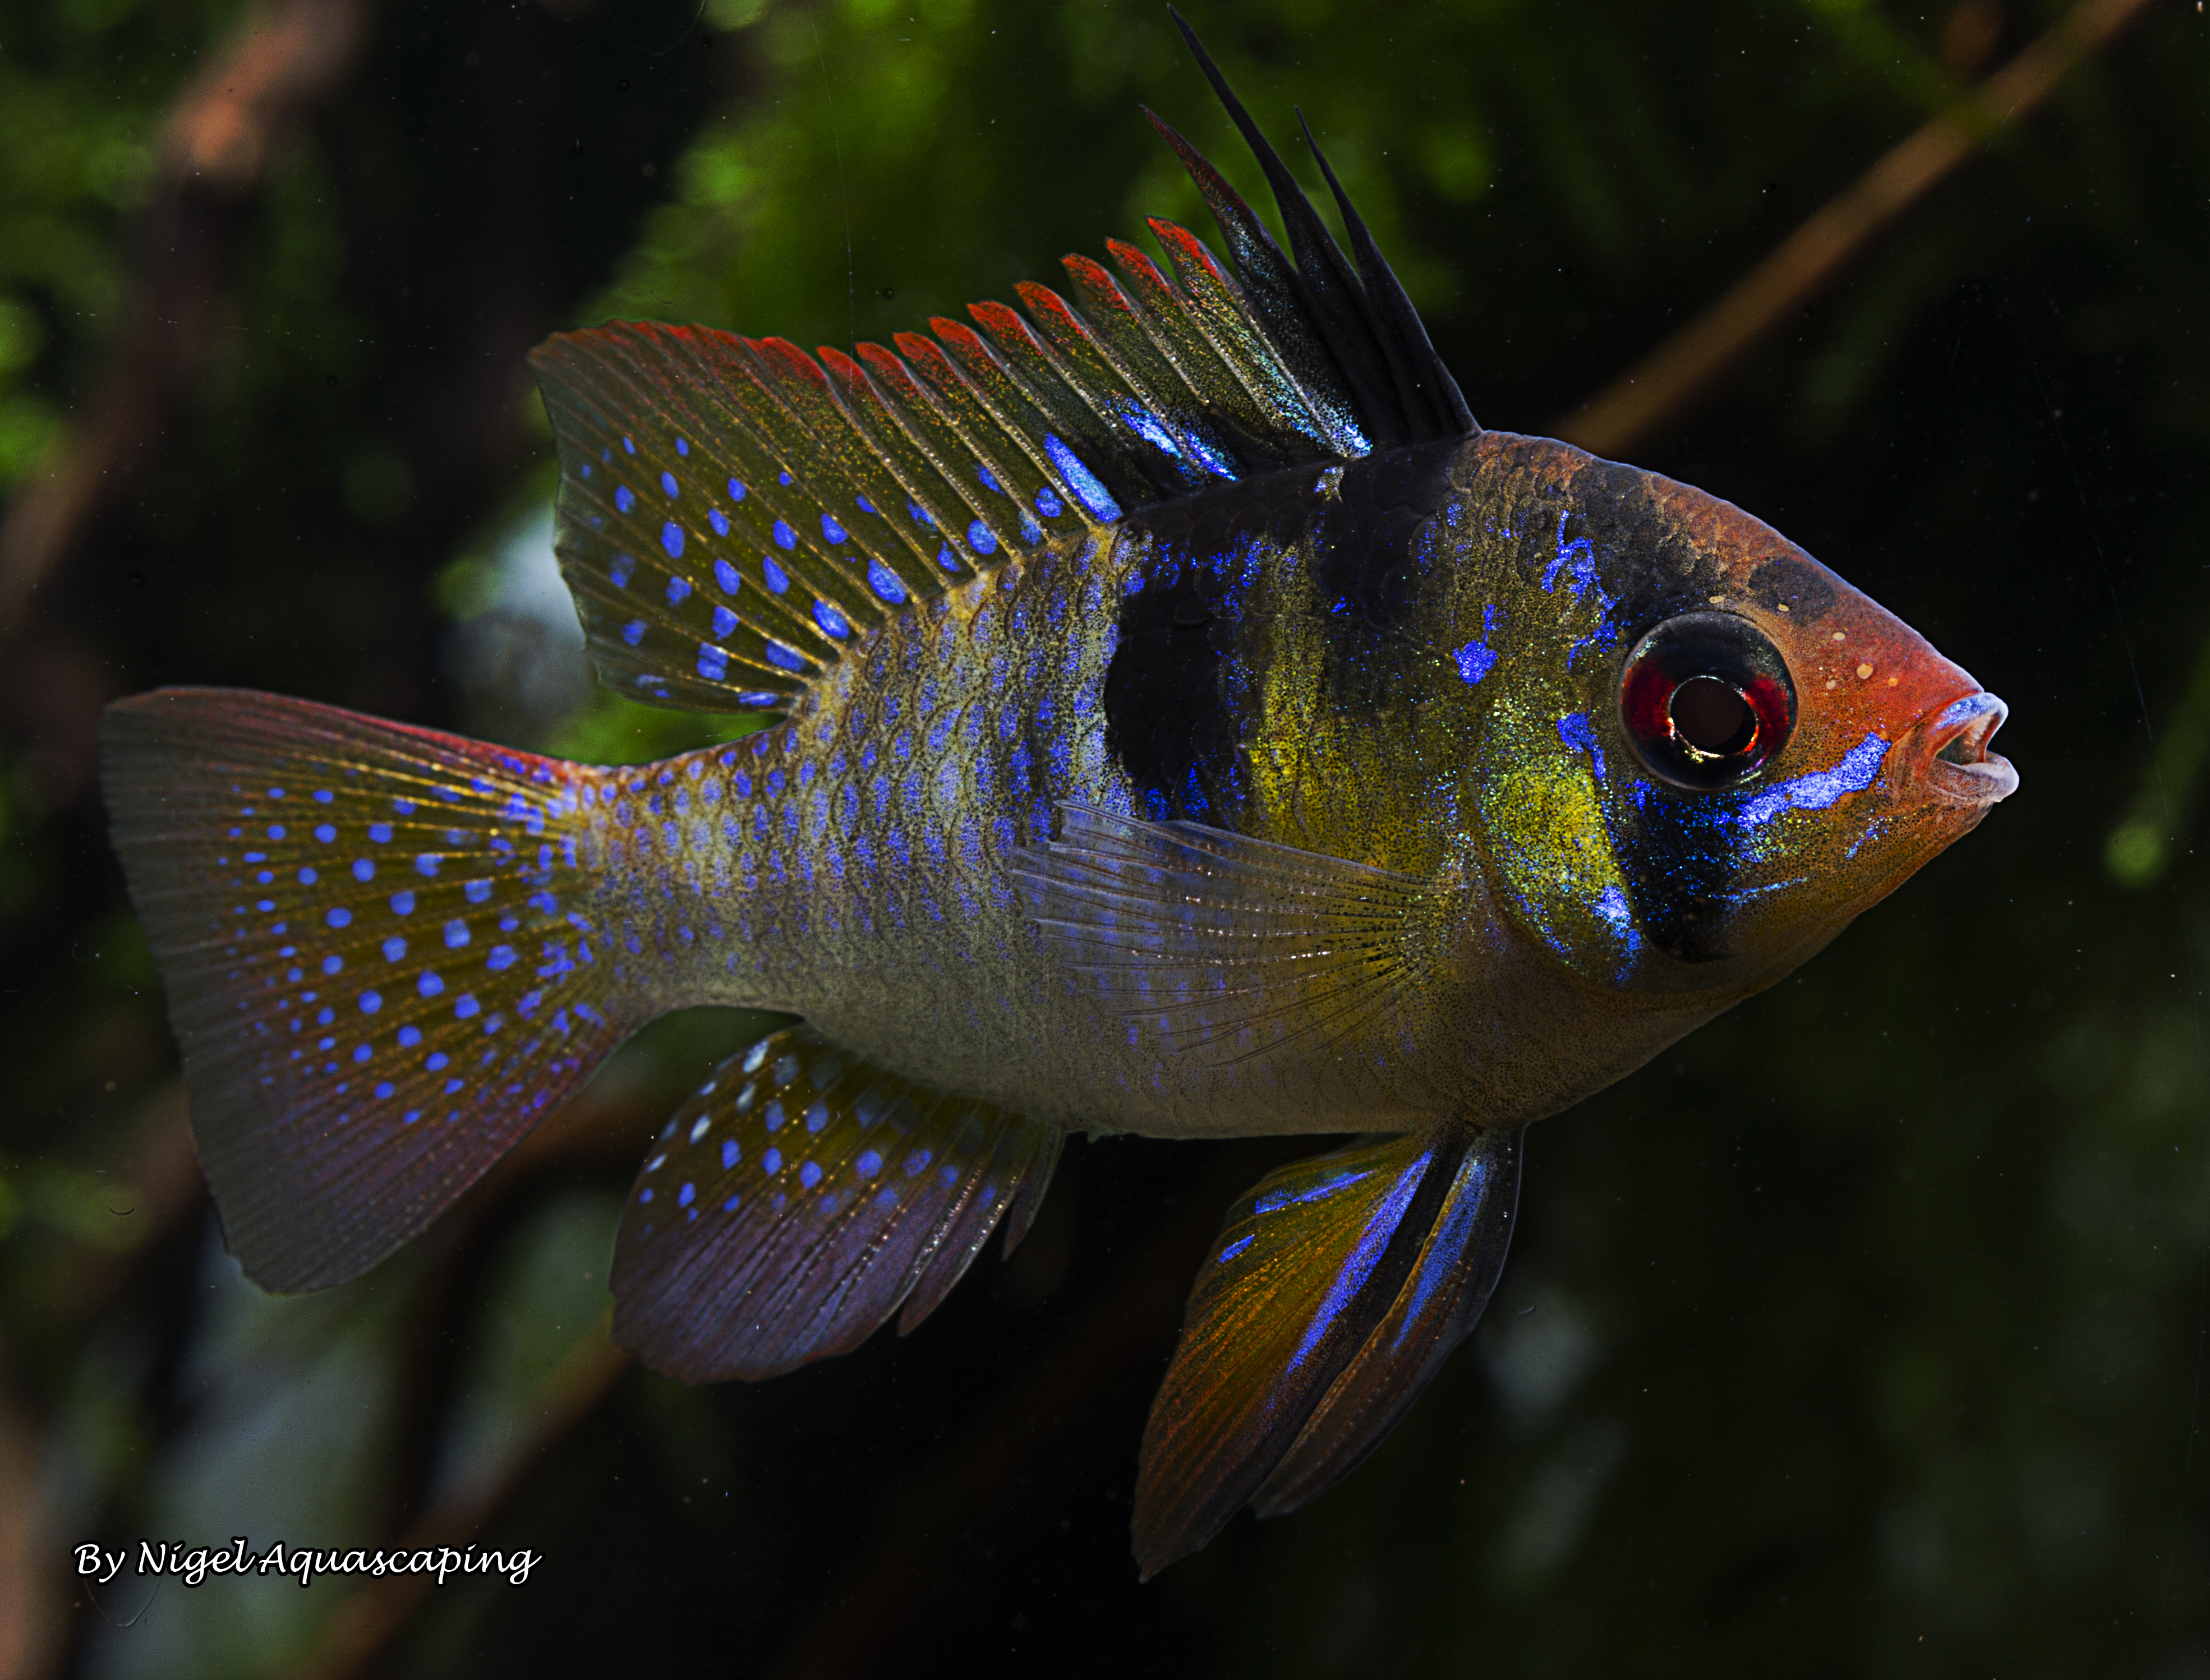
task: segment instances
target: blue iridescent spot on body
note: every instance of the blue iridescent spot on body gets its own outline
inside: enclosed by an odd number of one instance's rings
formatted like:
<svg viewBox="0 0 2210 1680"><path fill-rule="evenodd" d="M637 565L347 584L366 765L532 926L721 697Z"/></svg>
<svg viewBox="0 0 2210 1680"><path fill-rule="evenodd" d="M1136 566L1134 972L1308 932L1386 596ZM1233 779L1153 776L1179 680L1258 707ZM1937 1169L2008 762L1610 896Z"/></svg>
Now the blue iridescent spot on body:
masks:
<svg viewBox="0 0 2210 1680"><path fill-rule="evenodd" d="M1478 640L1466 643L1452 655L1459 677L1469 684L1476 684L1494 668L1499 658L1496 653Z"/></svg>
<svg viewBox="0 0 2210 1680"><path fill-rule="evenodd" d="M733 502L740 503L745 499L747 494L746 486L740 480L733 477L727 481L727 490Z"/></svg>
<svg viewBox="0 0 2210 1680"><path fill-rule="evenodd" d="M376 822L370 824L368 833L372 842L387 843L392 837L393 830L391 823L383 822Z"/></svg>
<svg viewBox="0 0 2210 1680"><path fill-rule="evenodd" d="M1246 1234L1223 1247L1217 1257L1217 1263L1225 1263L1233 1260L1249 1249L1254 1241L1256 1232Z"/></svg>
<svg viewBox="0 0 2210 1680"><path fill-rule="evenodd" d="M636 503L634 495L625 485L617 485L615 495L615 502L618 510L625 514L631 511Z"/></svg>
<svg viewBox="0 0 2210 1680"><path fill-rule="evenodd" d="M677 483L671 472L662 471L660 481L664 493L672 499L677 497L679 494Z"/></svg>
<svg viewBox="0 0 2210 1680"><path fill-rule="evenodd" d="M356 880L362 882L369 882L373 878L376 866L372 861L365 858L354 860L351 867L351 872Z"/></svg>
<svg viewBox="0 0 2210 1680"><path fill-rule="evenodd" d="M1603 755L1596 738L1593 724L1587 714L1572 714L1561 718L1555 725L1561 740L1570 748L1591 754L1596 775L1601 780L1605 773Z"/></svg>
<svg viewBox="0 0 2210 1680"><path fill-rule="evenodd" d="M679 557L683 552L685 544L684 534L680 527L672 521L664 523L661 537L662 547L671 557ZM685 583L685 590L687 593L688 587ZM672 595L672 599L680 598ZM671 581L671 593L673 585Z"/></svg>
<svg viewBox="0 0 2210 1680"><path fill-rule="evenodd" d="M325 920L331 928L343 928L349 924L352 918L352 912L342 907L329 910Z"/></svg>
<svg viewBox="0 0 2210 1680"><path fill-rule="evenodd" d="M740 1158L740 1147L734 1141L725 1141L721 1147L721 1164L725 1171L734 1166Z"/></svg>
<svg viewBox="0 0 2210 1680"><path fill-rule="evenodd" d="M678 435L675 440L675 448L679 457L687 457L689 448L686 439Z"/></svg>

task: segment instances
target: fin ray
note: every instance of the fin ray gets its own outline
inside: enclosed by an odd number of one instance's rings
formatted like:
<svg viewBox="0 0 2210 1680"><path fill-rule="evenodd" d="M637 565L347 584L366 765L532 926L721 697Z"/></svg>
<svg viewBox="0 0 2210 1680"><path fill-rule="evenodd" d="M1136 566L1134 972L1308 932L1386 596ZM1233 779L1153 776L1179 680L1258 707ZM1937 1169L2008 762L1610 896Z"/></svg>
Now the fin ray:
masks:
<svg viewBox="0 0 2210 1680"><path fill-rule="evenodd" d="M901 1331L912 1329L945 1297L1004 1218L1010 1247L1023 1231L1050 1178L1062 1136L1057 1129L891 1075L800 1026L770 1035L725 1063L667 1124L639 1174L621 1220L613 1277L618 1340L655 1369L688 1382L763 1378L856 1347L902 1307Z"/></svg>
<svg viewBox="0 0 2210 1680"><path fill-rule="evenodd" d="M115 843L161 976L183 1055L197 1146L232 1249L254 1280L277 1291L316 1289L354 1277L419 1231L575 1087L631 1025L602 999L590 886L595 865L579 816L597 795L601 772L280 696L217 689L163 689L115 703L102 720L102 774Z"/></svg>
<svg viewBox="0 0 2210 1680"><path fill-rule="evenodd" d="M1344 1475L1386 1433L1478 1319L1502 1266L1517 1200L1519 1132L1437 1133L1365 1140L1278 1168L1231 1209L1212 1254L1193 1286L1180 1339L1144 1430L1135 1515L1136 1555L1145 1578L1204 1545L1247 1502L1263 1515L1294 1508Z"/></svg>
<svg viewBox="0 0 2210 1680"><path fill-rule="evenodd" d="M712 710L787 710L852 641L897 610L1045 543L1110 525L1129 510L1249 475L1476 429L1404 295L1325 164L1356 255L1354 269L1185 22L1189 45L1272 183L1300 265L1293 268L1247 205L1187 140L1152 117L1213 209L1234 260L1233 274L1187 229L1151 220L1173 276L1130 245L1108 241L1126 287L1087 257L1063 261L1078 302L1036 284L1015 287L1028 315L1000 303L971 304L975 328L939 316L920 334L809 355L791 343L706 329L622 322L549 340L531 355L561 455L556 546L601 679L634 699Z"/></svg>
<svg viewBox="0 0 2210 1680"><path fill-rule="evenodd" d="M1068 970L1086 976L1123 1015L1153 1021L1169 1045L1234 1061L1277 1051L1347 1017L1363 1020L1388 1007L1418 980L1407 936L1431 887L1416 877L1183 822L1154 824L1069 801L1060 804L1061 837L1017 854L1011 871L1031 917Z"/></svg>
<svg viewBox="0 0 2210 1680"><path fill-rule="evenodd" d="M1435 1152L1426 1138L1374 1138L1289 1164L1265 1178L1230 1211L1213 1253L1193 1286L1180 1339L1144 1430L1134 1520L1136 1553L1145 1578L1210 1540L1265 1481L1395 1292L1410 1255L1398 1231L1411 1222Z"/></svg>
<svg viewBox="0 0 2210 1680"><path fill-rule="evenodd" d="M1454 1181L1402 1291L1368 1341L1337 1378L1279 1464L1252 1497L1253 1508L1261 1518L1285 1514L1301 1507L1347 1474L1386 1436L1478 1322L1503 1268L1516 1216L1525 1128L1482 1132L1459 1163Z"/></svg>

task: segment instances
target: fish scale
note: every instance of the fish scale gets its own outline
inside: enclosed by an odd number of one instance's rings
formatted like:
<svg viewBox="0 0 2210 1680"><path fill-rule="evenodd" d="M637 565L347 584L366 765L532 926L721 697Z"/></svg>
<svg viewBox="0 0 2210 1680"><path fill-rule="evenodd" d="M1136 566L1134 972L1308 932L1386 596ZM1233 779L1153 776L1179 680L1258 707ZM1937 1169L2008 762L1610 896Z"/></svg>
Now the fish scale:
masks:
<svg viewBox="0 0 2210 1680"><path fill-rule="evenodd" d="M1203 1270L1144 1439L1134 1535L1147 1575L1202 1544L1240 1508L1290 1510L1342 1477L1381 1438L1478 1320L1509 1245L1525 1127L1623 1076L1687 1031L1781 977L1982 818L2016 778L1988 749L2002 702L1774 530L1705 492L1546 440L1480 429L1318 148L1352 246L1344 256L1193 36L1187 38L1273 186L1295 263L1214 168L1162 123L1227 239L1228 263L1186 228L1152 221L1166 263L1108 241L1116 271L1069 256L1072 300L1041 286L850 352L631 322L555 337L532 355L561 457L555 544L603 680L648 702L770 714L760 733L651 767L577 767L269 695L166 689L110 708L102 762L116 840L171 1001L203 1160L241 1263L270 1287L316 1287L360 1272L435 1216L634 1026L699 1003L782 1009L806 1018L718 1067L655 1141L623 1207L612 1274L617 1336L655 1367L692 1382L769 1376L926 1316L998 1228L1015 1243L1041 1203L1066 1132L1362 1134L1272 1174L1236 1207Z"/></svg>

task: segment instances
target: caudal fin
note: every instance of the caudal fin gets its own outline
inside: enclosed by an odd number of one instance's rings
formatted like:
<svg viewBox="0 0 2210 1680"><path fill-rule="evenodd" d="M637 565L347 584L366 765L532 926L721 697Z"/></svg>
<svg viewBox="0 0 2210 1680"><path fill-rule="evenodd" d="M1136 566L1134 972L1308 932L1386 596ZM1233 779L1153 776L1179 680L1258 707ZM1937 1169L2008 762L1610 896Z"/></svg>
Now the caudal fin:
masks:
<svg viewBox="0 0 2210 1680"><path fill-rule="evenodd" d="M583 820L602 772L299 701L231 689L166 689L116 702L102 723L103 782L114 842L155 956L183 1057L198 1148L232 1251L257 1282L282 1292L320 1288L358 1275L423 1228L578 1083L632 1026L610 1003L589 895L593 873Z"/></svg>

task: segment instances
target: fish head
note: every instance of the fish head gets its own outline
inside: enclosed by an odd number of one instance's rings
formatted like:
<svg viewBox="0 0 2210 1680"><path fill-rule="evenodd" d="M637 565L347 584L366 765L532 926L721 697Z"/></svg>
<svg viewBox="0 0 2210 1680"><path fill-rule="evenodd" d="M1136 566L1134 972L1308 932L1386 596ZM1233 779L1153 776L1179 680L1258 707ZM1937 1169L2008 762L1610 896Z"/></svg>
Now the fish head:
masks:
<svg viewBox="0 0 2210 1680"><path fill-rule="evenodd" d="M2016 772L1990 744L2008 708L1911 627L1753 515L1694 488L1550 443L1533 476L1549 482L1539 519L1519 514L1513 529L1537 540L1506 572L1510 618L1525 651L1491 701L1479 752L1481 824L1492 892L1508 919L1585 978L1626 994L1726 1001L1772 984L1978 823L2017 786Z"/></svg>

